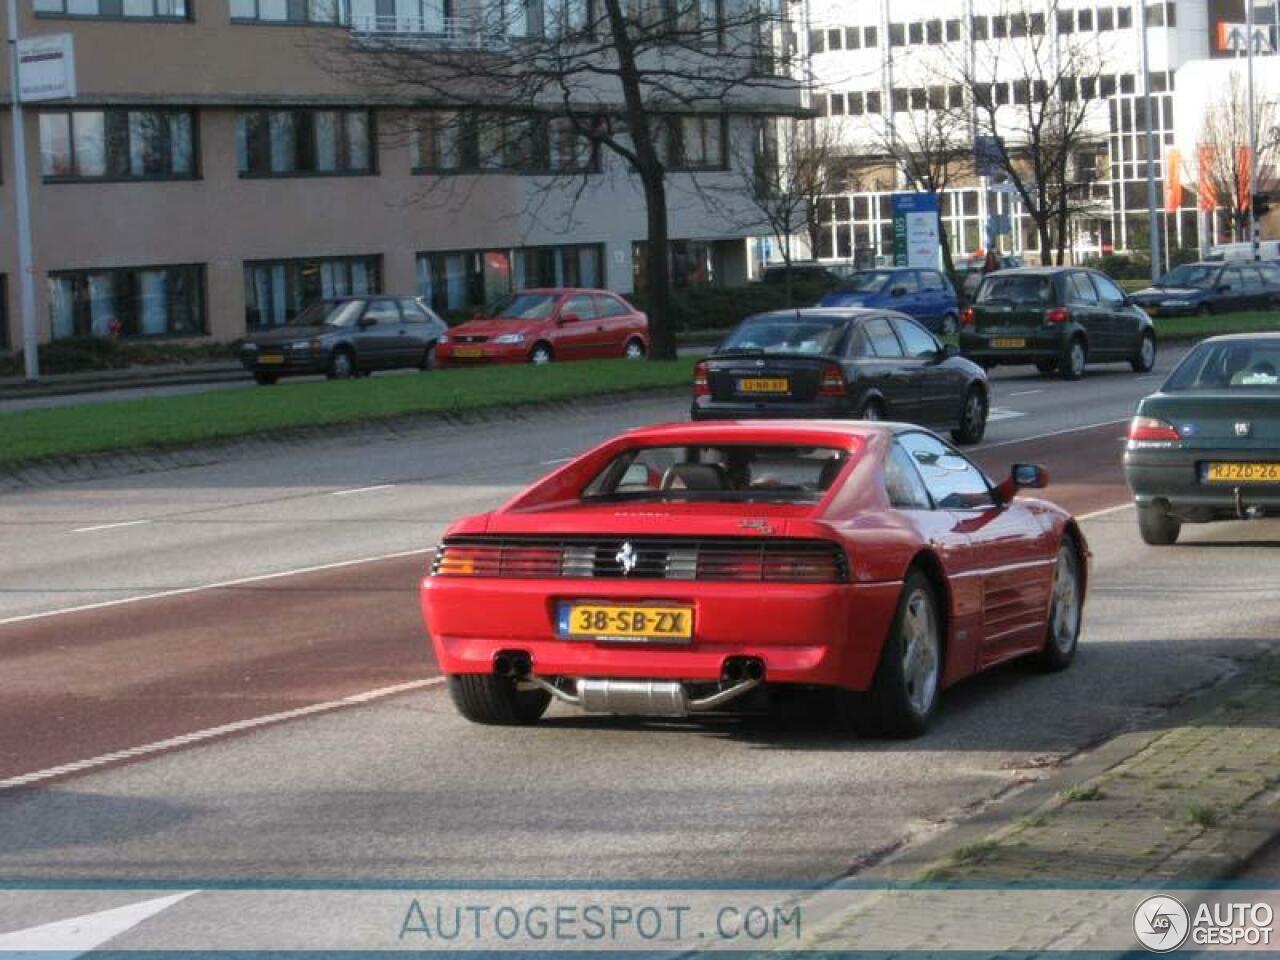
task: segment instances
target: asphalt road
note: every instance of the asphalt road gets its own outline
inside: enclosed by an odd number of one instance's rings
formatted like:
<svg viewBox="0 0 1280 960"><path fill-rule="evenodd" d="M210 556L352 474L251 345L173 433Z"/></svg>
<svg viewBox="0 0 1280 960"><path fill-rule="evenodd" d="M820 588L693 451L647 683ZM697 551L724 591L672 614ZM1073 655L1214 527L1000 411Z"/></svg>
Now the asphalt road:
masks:
<svg viewBox="0 0 1280 960"><path fill-rule="evenodd" d="M1169 704L1239 668L1276 641L1280 610L1273 573L1280 528L1272 521L1188 529L1179 548L1155 551L1139 543L1131 512L1122 508L1083 521L1097 560L1081 655L1071 672L1043 677L1015 664L949 692L934 732L907 744L847 740L810 721L723 720L689 723L583 718L558 707L534 730L471 727L457 717L439 684L418 623L415 589L425 558L415 554L207 589L201 585L426 548L451 516L493 504L561 458L624 426L681 415L684 398L666 397L547 416L419 431L396 442L283 451L275 457L0 496L0 779L36 774L28 789L0 781L0 876L16 879L616 880L823 881L845 875L1017 789L1058 759L1119 730L1155 721ZM1152 383L1115 368L1075 384L998 371L997 419L978 456L991 470L1013 459L1046 461L1057 481L1047 493L1086 515L1125 503L1118 467L1123 422ZM293 710L292 720L255 725L255 719ZM94 603L113 605L69 613L57 610Z"/></svg>

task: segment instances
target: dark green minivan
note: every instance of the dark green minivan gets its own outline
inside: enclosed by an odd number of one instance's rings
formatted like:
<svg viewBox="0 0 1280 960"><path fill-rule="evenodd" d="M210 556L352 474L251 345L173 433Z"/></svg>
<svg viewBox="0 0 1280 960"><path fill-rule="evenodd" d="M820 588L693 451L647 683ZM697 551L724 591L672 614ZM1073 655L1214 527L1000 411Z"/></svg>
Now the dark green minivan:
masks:
<svg viewBox="0 0 1280 960"><path fill-rule="evenodd" d="M1046 267L997 271L984 278L972 305L962 315L959 335L961 355L988 368L999 365L1033 364L1043 373L1057 372L1063 379L1074 380L1082 376L1087 362L1128 362L1137 373L1151 371L1156 360L1156 336L1151 319L1108 277L1094 270L1071 267Z"/></svg>

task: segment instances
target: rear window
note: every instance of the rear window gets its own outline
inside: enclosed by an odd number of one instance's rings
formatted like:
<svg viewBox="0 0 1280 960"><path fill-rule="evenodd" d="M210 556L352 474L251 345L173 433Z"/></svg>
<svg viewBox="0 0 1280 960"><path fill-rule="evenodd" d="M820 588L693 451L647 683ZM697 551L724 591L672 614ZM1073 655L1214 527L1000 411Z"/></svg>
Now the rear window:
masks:
<svg viewBox="0 0 1280 960"><path fill-rule="evenodd" d="M747 350L775 353L830 355L840 351L847 328L847 321L840 319L810 319L789 317L777 318L762 317L745 320L721 345L720 351Z"/></svg>
<svg viewBox="0 0 1280 960"><path fill-rule="evenodd" d="M997 275L993 274L986 277L978 292L977 303L999 303L1030 304L1040 306L1051 304L1054 298L1051 278L1045 276L1025 275Z"/></svg>
<svg viewBox="0 0 1280 960"><path fill-rule="evenodd" d="M616 457L584 490L582 500L699 501L744 502L754 501L816 503L832 484L849 458L848 452L832 448L773 445L716 445L689 447L642 447L629 450Z"/></svg>
<svg viewBox="0 0 1280 960"><path fill-rule="evenodd" d="M1260 390L1280 392L1280 340L1261 341L1229 341L1202 344L1190 353L1175 370L1162 389L1166 392L1206 390Z"/></svg>

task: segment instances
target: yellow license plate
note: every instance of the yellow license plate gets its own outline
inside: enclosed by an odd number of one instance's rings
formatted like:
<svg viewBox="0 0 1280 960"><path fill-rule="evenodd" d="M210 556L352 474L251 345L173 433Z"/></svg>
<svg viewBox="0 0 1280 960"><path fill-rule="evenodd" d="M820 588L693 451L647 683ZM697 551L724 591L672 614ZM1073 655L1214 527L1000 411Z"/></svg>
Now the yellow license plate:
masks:
<svg viewBox="0 0 1280 960"><path fill-rule="evenodd" d="M281 354L261 354L258 359L259 364L284 364L284 356Z"/></svg>
<svg viewBox="0 0 1280 960"><path fill-rule="evenodd" d="M1214 462L1207 465L1206 478L1209 482L1250 483L1280 483L1280 463L1237 462Z"/></svg>
<svg viewBox="0 0 1280 960"><path fill-rule="evenodd" d="M991 347L997 349L1019 349L1026 347L1026 342L1024 338L994 338L991 342Z"/></svg>
<svg viewBox="0 0 1280 960"><path fill-rule="evenodd" d="M785 378L745 378L738 381L739 392L750 393L788 393L790 388L789 379Z"/></svg>
<svg viewBox="0 0 1280 960"><path fill-rule="evenodd" d="M482 356L483 352L480 347L472 346L459 346L454 349L454 356L460 358L477 358Z"/></svg>
<svg viewBox="0 0 1280 960"><path fill-rule="evenodd" d="M560 637L612 641L690 641L693 631L693 611L691 607L652 604L622 605L574 602L560 604L557 613L557 633Z"/></svg>

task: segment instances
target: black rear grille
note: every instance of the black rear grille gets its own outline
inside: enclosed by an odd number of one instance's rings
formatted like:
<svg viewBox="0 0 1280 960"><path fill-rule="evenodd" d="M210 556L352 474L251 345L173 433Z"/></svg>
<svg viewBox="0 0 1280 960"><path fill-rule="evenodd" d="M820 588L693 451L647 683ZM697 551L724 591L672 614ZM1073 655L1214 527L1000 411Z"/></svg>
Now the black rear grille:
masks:
<svg viewBox="0 0 1280 960"><path fill-rule="evenodd" d="M848 582L847 556L838 544L823 540L756 538L542 537L463 537L448 540L437 549L432 571L434 575L515 578L633 579L731 581Z"/></svg>

